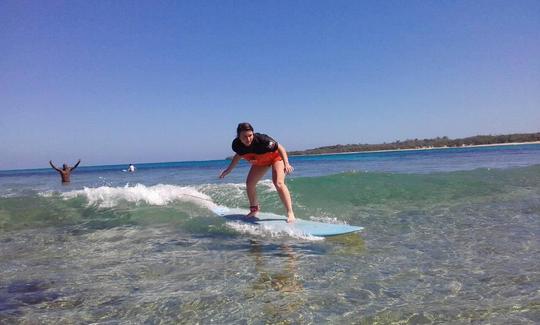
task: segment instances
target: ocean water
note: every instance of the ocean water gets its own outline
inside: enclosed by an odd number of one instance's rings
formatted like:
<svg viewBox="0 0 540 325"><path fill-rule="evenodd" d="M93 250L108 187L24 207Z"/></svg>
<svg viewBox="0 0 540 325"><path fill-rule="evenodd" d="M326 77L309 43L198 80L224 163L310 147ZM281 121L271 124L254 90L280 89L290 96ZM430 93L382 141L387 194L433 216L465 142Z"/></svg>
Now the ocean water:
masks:
<svg viewBox="0 0 540 325"><path fill-rule="evenodd" d="M225 161L138 164L136 173L122 172L128 165L114 166L80 167L72 174L72 184L61 186L59 176L51 169L0 172L0 324L320 324L485 324L540 324L540 145L505 146L293 157L294 174L287 179L297 218L364 226L364 232L323 239L295 233L276 233L221 218L214 211L224 208L247 213L244 179L249 167L243 163L223 181L216 177L229 162ZM269 178L260 182L258 190L263 211L282 214L284 210Z"/></svg>

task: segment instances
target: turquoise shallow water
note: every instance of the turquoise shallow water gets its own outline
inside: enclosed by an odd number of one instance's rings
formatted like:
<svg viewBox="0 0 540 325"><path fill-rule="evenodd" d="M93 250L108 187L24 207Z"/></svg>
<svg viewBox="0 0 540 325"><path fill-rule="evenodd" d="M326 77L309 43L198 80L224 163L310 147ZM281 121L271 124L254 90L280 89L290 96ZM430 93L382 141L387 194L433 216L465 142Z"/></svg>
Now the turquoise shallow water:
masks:
<svg viewBox="0 0 540 325"><path fill-rule="evenodd" d="M298 218L363 226L363 233L324 239L288 233L274 233L224 220L211 212L220 206L247 212L243 181L248 166L242 165L223 182L216 177L227 161L139 164L136 174L122 172L125 166L82 167L73 174L72 185L60 186L58 176L49 170L0 171L0 323L216 323L265 324L269 323L398 324L451 323L531 324L540 322L540 145L515 146L321 156L292 158L296 174L287 180ZM263 180L258 189L264 211L284 213L271 181Z"/></svg>

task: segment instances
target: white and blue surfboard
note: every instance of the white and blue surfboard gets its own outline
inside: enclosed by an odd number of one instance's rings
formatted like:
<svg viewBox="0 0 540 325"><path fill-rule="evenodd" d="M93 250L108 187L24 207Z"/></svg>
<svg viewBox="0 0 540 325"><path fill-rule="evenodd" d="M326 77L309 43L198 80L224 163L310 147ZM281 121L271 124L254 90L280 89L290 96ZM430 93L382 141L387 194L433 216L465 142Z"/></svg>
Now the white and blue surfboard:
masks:
<svg viewBox="0 0 540 325"><path fill-rule="evenodd" d="M292 233L310 236L325 237L341 235L362 231L363 227L347 225L348 224L336 224L313 221L296 218L294 223L286 223L287 217L275 214L262 212L258 213L256 218L247 218L245 214L233 213L226 213L230 211L220 211L219 215L229 220L253 225L268 231L273 232Z"/></svg>

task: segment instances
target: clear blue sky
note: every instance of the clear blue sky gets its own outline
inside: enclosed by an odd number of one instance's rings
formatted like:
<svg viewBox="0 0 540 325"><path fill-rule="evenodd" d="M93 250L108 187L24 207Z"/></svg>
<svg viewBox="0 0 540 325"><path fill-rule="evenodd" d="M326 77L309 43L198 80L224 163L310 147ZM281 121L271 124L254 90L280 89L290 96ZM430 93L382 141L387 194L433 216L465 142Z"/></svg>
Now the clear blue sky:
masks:
<svg viewBox="0 0 540 325"><path fill-rule="evenodd" d="M260 131L273 136L290 151L334 144L387 142L399 139L447 136L454 138L474 135L540 131L540 1L126 1L0 1L0 169L46 167L48 160L72 163L81 157L84 165L192 160L220 159L232 154L230 146L238 122L249 121Z"/></svg>

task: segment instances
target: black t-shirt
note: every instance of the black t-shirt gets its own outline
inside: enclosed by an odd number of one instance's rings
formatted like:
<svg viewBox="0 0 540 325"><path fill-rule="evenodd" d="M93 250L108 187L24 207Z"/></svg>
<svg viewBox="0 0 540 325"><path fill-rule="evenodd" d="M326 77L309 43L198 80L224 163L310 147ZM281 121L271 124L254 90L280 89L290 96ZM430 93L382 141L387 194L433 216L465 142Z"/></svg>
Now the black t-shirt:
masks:
<svg viewBox="0 0 540 325"><path fill-rule="evenodd" d="M275 152L278 148L278 143L273 139L266 134L254 133L254 139L252 143L249 147L245 146L240 140L239 138L235 138L232 143L232 150L239 155L243 155L251 153L260 154L271 152Z"/></svg>

